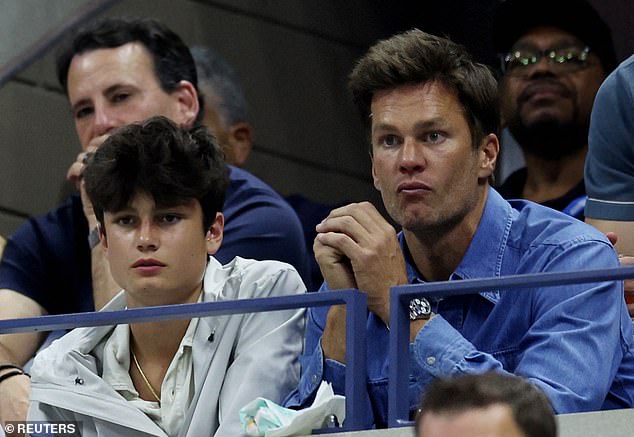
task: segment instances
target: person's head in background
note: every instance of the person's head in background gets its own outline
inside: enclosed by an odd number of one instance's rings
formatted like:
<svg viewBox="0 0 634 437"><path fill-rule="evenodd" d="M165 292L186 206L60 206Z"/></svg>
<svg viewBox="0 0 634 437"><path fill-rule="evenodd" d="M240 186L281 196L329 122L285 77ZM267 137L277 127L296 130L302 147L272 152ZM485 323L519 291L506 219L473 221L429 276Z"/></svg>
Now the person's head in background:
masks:
<svg viewBox="0 0 634 437"><path fill-rule="evenodd" d="M197 70L200 92L204 100L205 106L202 123L213 131L224 151L227 163L240 167L244 165L250 153L253 143L253 130L247 119L248 106L239 80L234 70L223 58L210 48L201 46L193 46L191 51Z"/></svg>
<svg viewBox="0 0 634 437"><path fill-rule="evenodd" d="M140 123L127 125L115 130L89 159L84 174L87 191L99 222L101 238L115 281L131 295L137 307L157 303L144 295L151 291L154 299L164 293L162 304L195 301L200 292L208 254L213 255L218 249L222 241L224 220L221 212L228 183L222 150L205 127L199 126L191 128L181 128L165 117L153 117Z"/></svg>
<svg viewBox="0 0 634 437"><path fill-rule="evenodd" d="M415 437L555 437L557 433L556 423L552 407L545 394L525 379L508 374L487 373L485 374L459 376L451 379L439 379L433 382L424 394L421 404L421 409L415 423Z"/></svg>
<svg viewBox="0 0 634 437"><path fill-rule="evenodd" d="M497 8L494 24L494 37L496 48L501 56L502 77L500 83L500 94L502 118L526 155L533 155L545 160L559 160L578 154L583 159L586 150L590 113L596 92L604 78L616 66L616 58L612 44L610 30L593 8L583 0L507 0Z"/></svg>
<svg viewBox="0 0 634 437"><path fill-rule="evenodd" d="M67 94L71 105L77 133L83 149L99 145L114 128L142 120L155 115L165 116L182 126L190 126L200 120L203 104L198 94L196 68L189 49L178 35L156 20L131 18L106 18L95 22L80 30L58 56L57 63L58 80Z"/></svg>

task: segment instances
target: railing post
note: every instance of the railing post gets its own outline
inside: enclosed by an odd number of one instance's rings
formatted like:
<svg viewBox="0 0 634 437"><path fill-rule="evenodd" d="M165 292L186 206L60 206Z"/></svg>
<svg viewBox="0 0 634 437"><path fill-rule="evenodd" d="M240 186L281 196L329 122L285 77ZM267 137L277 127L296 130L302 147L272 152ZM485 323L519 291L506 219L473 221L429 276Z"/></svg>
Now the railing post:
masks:
<svg viewBox="0 0 634 437"><path fill-rule="evenodd" d="M362 430L364 425L364 414L366 399L366 381L367 377L366 366L366 344L367 294L354 290L347 300L346 311L346 359L345 382L346 408L346 419L344 425L345 431L353 431Z"/></svg>
<svg viewBox="0 0 634 437"><path fill-rule="evenodd" d="M390 324L388 357L389 369L388 402L388 427L394 427L403 426L402 421L409 421L409 412L408 377L410 369L409 348L409 313L401 293L390 291Z"/></svg>

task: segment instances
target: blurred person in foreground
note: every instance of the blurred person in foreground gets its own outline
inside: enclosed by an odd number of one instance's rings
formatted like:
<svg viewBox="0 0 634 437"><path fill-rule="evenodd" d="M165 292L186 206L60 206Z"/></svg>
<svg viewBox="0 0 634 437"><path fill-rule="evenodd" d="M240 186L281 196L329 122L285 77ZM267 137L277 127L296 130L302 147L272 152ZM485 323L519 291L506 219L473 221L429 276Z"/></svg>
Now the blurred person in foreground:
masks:
<svg viewBox="0 0 634 437"><path fill-rule="evenodd" d="M557 426L553 411L547 397L536 387L520 377L491 373L477 375L465 375L447 379L438 379L432 383L422 399L420 412L415 421L415 437L557 437Z"/></svg>

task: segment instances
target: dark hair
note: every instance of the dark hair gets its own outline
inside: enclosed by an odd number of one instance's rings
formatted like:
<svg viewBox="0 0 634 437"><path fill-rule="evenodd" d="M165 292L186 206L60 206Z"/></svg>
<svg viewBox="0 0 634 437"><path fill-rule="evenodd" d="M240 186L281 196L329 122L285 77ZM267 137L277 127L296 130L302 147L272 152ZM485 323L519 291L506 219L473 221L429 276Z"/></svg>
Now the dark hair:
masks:
<svg viewBox="0 0 634 437"><path fill-rule="evenodd" d="M152 59L156 76L161 87L167 94L175 90L181 80L190 81L198 93L198 82L195 64L189 49L178 35L157 20L144 18L121 18L111 17L98 20L79 30L62 48L58 54L56 64L57 78L65 93L67 93L68 70L74 56L93 50L105 48L116 48L128 43L137 42L143 45L148 51ZM201 121L204 105L203 100L199 93L198 97L200 108L196 121Z"/></svg>
<svg viewBox="0 0 634 437"><path fill-rule="evenodd" d="M586 0L506 0L497 6L494 17L493 34L496 50L501 54L509 52L518 39L535 27L544 26L551 26L561 29L574 35L590 48L599 58L606 75L616 67L617 61L610 29L597 12Z"/></svg>
<svg viewBox="0 0 634 437"><path fill-rule="evenodd" d="M497 97L497 83L492 73L487 66L474 62L464 47L447 39L429 34L417 29L413 29L377 43L357 63L349 77L349 88L364 120L369 123L372 98L377 91L392 89L403 85L437 81L455 92L462 107L471 132L473 146L477 147L484 136L490 133L498 133L500 120Z"/></svg>
<svg viewBox="0 0 634 437"><path fill-rule="evenodd" d="M199 200L203 213L203 231L207 232L217 213L222 210L228 178L222 150L207 129L201 126L190 128L181 128L165 117L157 116L142 122L121 127L115 130L89 159L83 174L87 193L93 205L96 217L104 228L104 211L116 212L126 208L137 193L147 193L160 206L179 206L192 199Z"/></svg>
<svg viewBox="0 0 634 437"><path fill-rule="evenodd" d="M219 98L218 113L225 128L228 128L237 123L247 121L248 106L238 77L234 70L222 57L209 47L195 46L190 49L196 65L199 82L199 87L204 95L203 85L208 85L216 96Z"/></svg>
<svg viewBox="0 0 634 437"><path fill-rule="evenodd" d="M497 404L505 405L511 408L514 421L527 437L554 437L558 434L553 409L546 395L537 387L521 377L491 372L477 375L464 375L449 379L436 379L428 388L421 402L421 410L416 419L415 426L416 434L420 429L426 413L437 413L458 414L468 410L488 407Z"/></svg>

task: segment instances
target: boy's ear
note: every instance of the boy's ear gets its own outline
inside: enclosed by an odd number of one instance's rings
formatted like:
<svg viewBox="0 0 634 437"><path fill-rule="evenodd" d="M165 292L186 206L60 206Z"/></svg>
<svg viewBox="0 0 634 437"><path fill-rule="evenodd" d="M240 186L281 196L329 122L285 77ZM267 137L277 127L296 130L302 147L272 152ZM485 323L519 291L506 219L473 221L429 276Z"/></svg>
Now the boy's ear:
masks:
<svg viewBox="0 0 634 437"><path fill-rule="evenodd" d="M106 249L108 248L108 244L107 237L105 230L101 223L98 223L97 227L99 235L100 242L103 248Z"/></svg>
<svg viewBox="0 0 634 437"><path fill-rule="evenodd" d="M216 213L216 216L205 236L206 240L207 250L208 255L214 255L219 249L223 239L224 225L224 215L221 213Z"/></svg>

